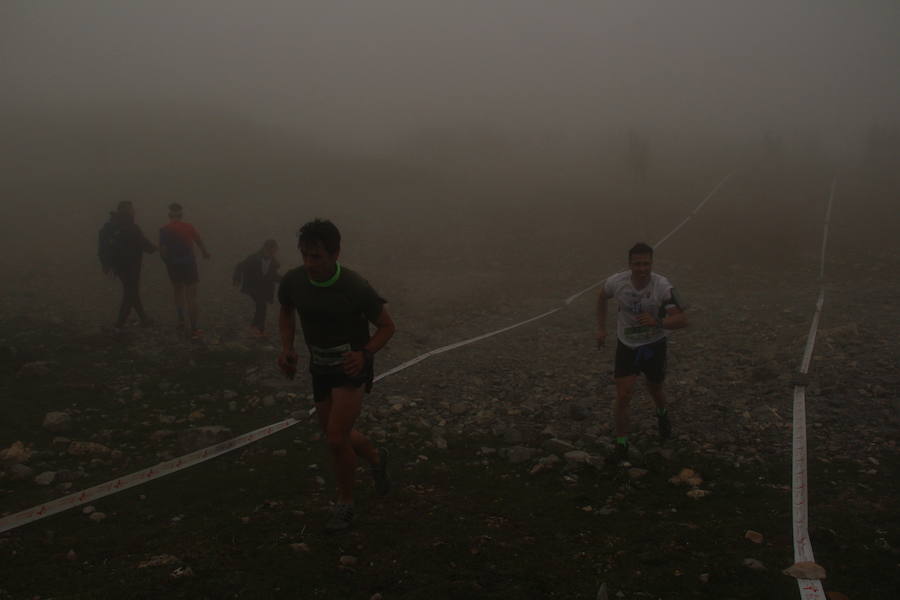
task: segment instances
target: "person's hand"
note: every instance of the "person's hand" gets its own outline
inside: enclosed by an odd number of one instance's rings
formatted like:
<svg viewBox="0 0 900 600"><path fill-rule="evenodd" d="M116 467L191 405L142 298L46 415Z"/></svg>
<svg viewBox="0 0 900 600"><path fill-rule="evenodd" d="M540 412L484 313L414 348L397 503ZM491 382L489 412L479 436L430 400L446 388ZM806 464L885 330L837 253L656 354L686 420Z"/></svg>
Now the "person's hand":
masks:
<svg viewBox="0 0 900 600"><path fill-rule="evenodd" d="M343 354L343 369L346 374L352 377L358 376L362 371L366 363L365 353L361 351L351 351Z"/></svg>
<svg viewBox="0 0 900 600"><path fill-rule="evenodd" d="M298 354L292 349L290 350L281 352L277 360L278 367L287 378L293 380L296 374L296 367L298 360Z"/></svg>
<svg viewBox="0 0 900 600"><path fill-rule="evenodd" d="M660 327L658 319L649 313L645 312L637 315L637 320L641 325L655 327Z"/></svg>
<svg viewBox="0 0 900 600"><path fill-rule="evenodd" d="M597 346L598 349L602 349L604 347L606 338L607 337L607 333L605 329L600 329L602 330L598 330L596 334Z"/></svg>

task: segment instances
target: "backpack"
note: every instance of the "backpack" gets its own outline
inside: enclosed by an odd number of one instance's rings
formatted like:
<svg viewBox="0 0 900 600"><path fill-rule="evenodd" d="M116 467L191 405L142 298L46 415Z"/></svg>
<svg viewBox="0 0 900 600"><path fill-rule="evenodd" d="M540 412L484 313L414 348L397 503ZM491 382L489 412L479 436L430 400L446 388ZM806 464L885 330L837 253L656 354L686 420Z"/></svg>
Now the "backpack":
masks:
<svg viewBox="0 0 900 600"><path fill-rule="evenodd" d="M114 268L119 262L124 243L124 232L121 226L113 221L109 221L103 225L98 234L98 255L101 265L105 271Z"/></svg>

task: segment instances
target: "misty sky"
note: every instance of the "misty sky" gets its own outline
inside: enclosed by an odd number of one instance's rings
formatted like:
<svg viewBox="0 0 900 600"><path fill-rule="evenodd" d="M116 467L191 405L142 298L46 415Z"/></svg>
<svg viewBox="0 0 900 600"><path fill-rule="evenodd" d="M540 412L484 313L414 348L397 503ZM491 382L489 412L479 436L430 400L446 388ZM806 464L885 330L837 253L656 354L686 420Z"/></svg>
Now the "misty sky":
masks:
<svg viewBox="0 0 900 600"><path fill-rule="evenodd" d="M139 107L214 106L253 119L359 143L395 139L421 129L459 122L575 134L637 124L655 127L755 135L763 131L813 131L831 142L857 135L874 122L900 122L900 3L893 1L734 2L725 0L636 2L570 1L380 1L156 2L6 0L0 7L0 77L7 116L23 109L128 110Z"/></svg>

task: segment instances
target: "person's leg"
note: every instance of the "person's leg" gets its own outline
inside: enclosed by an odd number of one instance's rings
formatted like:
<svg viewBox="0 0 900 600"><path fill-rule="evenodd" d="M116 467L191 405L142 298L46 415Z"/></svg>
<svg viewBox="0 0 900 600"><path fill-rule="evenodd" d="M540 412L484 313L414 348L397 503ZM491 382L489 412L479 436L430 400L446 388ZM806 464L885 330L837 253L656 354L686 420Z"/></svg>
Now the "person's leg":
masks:
<svg viewBox="0 0 900 600"><path fill-rule="evenodd" d="M181 283L173 281L173 288L174 300L177 313L179 327L183 329L185 321L185 285Z"/></svg>
<svg viewBox="0 0 900 600"><path fill-rule="evenodd" d="M255 306L253 319L250 325L262 333L265 329L267 306L267 302L256 295L252 297Z"/></svg>
<svg viewBox="0 0 900 600"><path fill-rule="evenodd" d="M642 367L647 377L646 387L656 407L659 434L662 439L668 439L671 435L671 425L667 408L667 399L664 387L667 359L667 342L665 338L655 343L651 355Z"/></svg>
<svg viewBox="0 0 900 600"><path fill-rule="evenodd" d="M361 411L364 388L347 386L334 388L331 392L331 404L325 428L326 439L333 458L338 492L338 502L344 504L352 504L354 475L358 453L371 463L377 462L377 453L369 440L359 432L354 430L353 426Z"/></svg>
<svg viewBox="0 0 900 600"><path fill-rule="evenodd" d="M636 379L636 375L629 375L624 377L618 377L615 379L616 389L615 414L615 432L617 440L621 442L622 437L627 439L630 427L630 404L634 386Z"/></svg>
<svg viewBox="0 0 900 600"><path fill-rule="evenodd" d="M646 387L656 407L658 413L662 413L666 412L666 396L663 383L654 383L648 380L646 383Z"/></svg>
<svg viewBox="0 0 900 600"><path fill-rule="evenodd" d="M140 295L140 286L141 264L139 262L133 266L132 273L133 277L132 304L141 321L142 325L147 325L151 322L144 309Z"/></svg>
<svg viewBox="0 0 900 600"><path fill-rule="evenodd" d="M124 326L131 311L132 301L129 279L125 270L123 269L117 274L122 286L122 295L117 319L115 323L115 328L121 328Z"/></svg>
<svg viewBox="0 0 900 600"><path fill-rule="evenodd" d="M368 438L356 429L352 429L350 435L350 440L354 451L357 456L364 459L372 466L379 464L380 460L377 450ZM327 435L330 416L332 408L332 400L330 399L316 403L316 414L323 433Z"/></svg>
<svg viewBox="0 0 900 600"><path fill-rule="evenodd" d="M194 283L184 285L184 293L190 324L191 331L197 330L198 318L199 312L197 298L197 284Z"/></svg>

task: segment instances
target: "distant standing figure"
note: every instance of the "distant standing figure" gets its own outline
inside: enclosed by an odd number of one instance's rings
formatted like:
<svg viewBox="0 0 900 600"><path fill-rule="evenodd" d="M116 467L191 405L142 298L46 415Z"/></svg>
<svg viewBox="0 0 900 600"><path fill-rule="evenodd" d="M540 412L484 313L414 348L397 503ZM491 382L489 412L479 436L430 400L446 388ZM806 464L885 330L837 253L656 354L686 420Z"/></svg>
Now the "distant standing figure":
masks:
<svg viewBox="0 0 900 600"><path fill-rule="evenodd" d="M185 326L185 308L187 308L191 337L198 338L202 333L198 328L197 282L199 278L196 257L194 251L194 243L199 248L204 259L209 259L210 255L205 246L196 228L183 220L183 207L177 203L171 203L169 207L169 223L160 229L159 240L160 254L167 267L168 274L173 286L175 304L177 312L179 329L183 331Z"/></svg>
<svg viewBox="0 0 900 600"><path fill-rule="evenodd" d="M242 293L246 294L253 300L255 307L254 315L251 324L252 334L259 336L264 335L266 321L267 305L273 302L276 283L282 279L278 273L281 264L277 261L278 245L275 240L270 239L265 241L261 249L240 262L235 268L233 278L234 285L239 286Z"/></svg>
<svg viewBox="0 0 900 600"><path fill-rule="evenodd" d="M607 302L611 297L618 303L617 330L617 343L614 374L616 387L615 418L616 441L614 451L606 461L611 464L618 464L627 459L630 418L630 402L635 382L641 371L646 377L648 390L657 408L658 433L661 439L668 439L671 435L671 427L663 384L666 373L667 341L668 331L688 326L687 317L668 278L652 271L653 248L644 243L637 243L628 252L629 270L611 276L604 282L599 293L597 309L597 345L602 348L606 339Z"/></svg>
<svg viewBox="0 0 900 600"><path fill-rule="evenodd" d="M131 202L123 201L118 204L116 212L110 212L110 220L100 229L98 243L98 254L104 273L118 278L122 284L122 298L115 326L118 330L124 326L132 310L136 311L143 327L149 326L151 322L144 310L140 296L140 278L143 254L156 252L157 247L145 237L140 228L135 222L135 211Z"/></svg>

